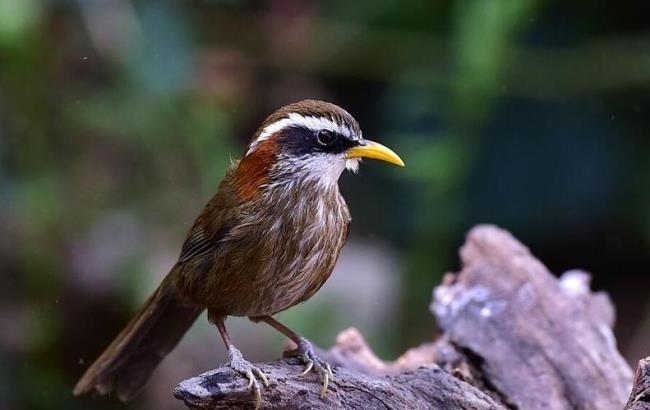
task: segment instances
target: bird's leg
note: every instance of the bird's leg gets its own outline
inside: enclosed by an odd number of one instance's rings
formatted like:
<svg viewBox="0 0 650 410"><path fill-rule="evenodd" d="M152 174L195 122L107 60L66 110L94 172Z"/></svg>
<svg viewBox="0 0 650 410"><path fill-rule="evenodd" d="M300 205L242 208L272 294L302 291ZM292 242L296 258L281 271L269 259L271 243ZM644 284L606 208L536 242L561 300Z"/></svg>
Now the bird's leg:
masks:
<svg viewBox="0 0 650 410"><path fill-rule="evenodd" d="M216 325L227 348L229 358L229 362L228 366L241 374L248 379L249 383L246 389L251 389L252 387L256 400L256 409L259 409L261 405L261 393L257 378L260 378L265 387L269 386L268 379L262 371L243 358L241 353L232 343L226 329L223 316L218 317L210 317L210 321Z"/></svg>
<svg viewBox="0 0 650 410"><path fill-rule="evenodd" d="M322 398L327 395L329 381L333 380L333 374L330 364L320 359L315 353L312 344L306 339L290 329L270 316L258 316L249 318L255 322L263 321L283 334L297 344L297 348L291 354L298 357L303 360L306 366L304 371L300 374L303 376L307 374L312 370L319 374L323 382L321 393Z"/></svg>

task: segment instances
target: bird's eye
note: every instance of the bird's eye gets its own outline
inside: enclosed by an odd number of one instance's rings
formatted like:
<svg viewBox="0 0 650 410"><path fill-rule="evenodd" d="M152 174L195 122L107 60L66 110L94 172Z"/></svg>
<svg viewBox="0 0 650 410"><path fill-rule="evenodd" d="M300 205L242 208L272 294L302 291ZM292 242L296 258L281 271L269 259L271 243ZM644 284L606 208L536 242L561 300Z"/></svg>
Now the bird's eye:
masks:
<svg viewBox="0 0 650 410"><path fill-rule="evenodd" d="M333 143L336 139L336 134L331 131L327 130L321 130L317 132L317 139L318 143L324 146L327 146Z"/></svg>

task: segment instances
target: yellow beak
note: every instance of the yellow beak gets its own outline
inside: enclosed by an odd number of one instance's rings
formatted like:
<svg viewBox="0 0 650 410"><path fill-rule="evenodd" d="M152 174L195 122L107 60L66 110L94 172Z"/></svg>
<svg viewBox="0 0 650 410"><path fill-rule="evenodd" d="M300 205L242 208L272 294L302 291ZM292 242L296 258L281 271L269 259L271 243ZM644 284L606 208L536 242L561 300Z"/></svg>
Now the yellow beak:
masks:
<svg viewBox="0 0 650 410"><path fill-rule="evenodd" d="M405 165L401 158L392 150L381 144L368 140L362 140L361 145L350 148L345 151L345 157L349 159L356 158L368 158L381 160L401 166Z"/></svg>

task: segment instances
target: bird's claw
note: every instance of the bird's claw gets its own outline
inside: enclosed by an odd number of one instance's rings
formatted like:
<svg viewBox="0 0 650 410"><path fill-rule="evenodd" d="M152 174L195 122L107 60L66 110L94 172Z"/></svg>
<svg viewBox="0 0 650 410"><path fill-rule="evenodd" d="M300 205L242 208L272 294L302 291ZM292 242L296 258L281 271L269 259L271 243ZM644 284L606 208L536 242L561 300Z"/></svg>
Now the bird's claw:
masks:
<svg viewBox="0 0 650 410"><path fill-rule="evenodd" d="M306 375L307 374L312 370L313 366L313 361L312 361L309 359L307 359L307 364L304 371L300 373L300 375L301 377ZM303 360L305 360L304 357Z"/></svg>
<svg viewBox="0 0 650 410"><path fill-rule="evenodd" d="M321 390L321 397L325 397L327 395L329 383L333 380L334 376L331 367L328 363L323 361L316 355L310 342L303 338L298 345L298 347L293 353L302 360L306 366L304 371L299 376L304 376L313 370L320 375L323 382Z"/></svg>
<svg viewBox="0 0 650 410"><path fill-rule="evenodd" d="M229 346L228 351L230 362L228 366L246 377L248 380L247 390L253 389L256 401L255 410L260 409L262 400L261 397L261 390L257 380L259 378L265 387L269 387L269 381L265 374L258 368L252 365L251 363L244 359L240 351L233 346Z"/></svg>

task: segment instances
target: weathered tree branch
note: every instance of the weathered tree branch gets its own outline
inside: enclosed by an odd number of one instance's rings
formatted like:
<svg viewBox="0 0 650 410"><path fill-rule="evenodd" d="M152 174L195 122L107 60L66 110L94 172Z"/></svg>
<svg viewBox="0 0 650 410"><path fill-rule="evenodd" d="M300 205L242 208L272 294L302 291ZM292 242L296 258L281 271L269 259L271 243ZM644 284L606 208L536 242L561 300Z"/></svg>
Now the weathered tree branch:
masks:
<svg viewBox="0 0 650 410"><path fill-rule="evenodd" d="M463 268L460 273L447 276L443 284L434 290L434 300L431 307L446 337L461 355L476 376L477 381L496 394L507 404L524 409L546 408L559 409L611 409L622 408L627 399L632 379L632 371L617 351L612 330L613 306L603 294L592 294L589 289L588 275L580 272L568 272L558 281L528 250L508 233L493 227L479 227L471 231L461 253Z"/></svg>
<svg viewBox="0 0 650 410"><path fill-rule="evenodd" d="M650 409L650 357L647 357L639 362L632 391L628 402L624 410L646 410Z"/></svg>
<svg viewBox="0 0 650 410"><path fill-rule="evenodd" d="M606 294L590 292L588 274L578 271L567 272L558 280L520 243L507 232L492 226L481 226L472 230L460 252L463 266L459 273L446 275L441 285L435 288L431 309L443 331L438 340L411 349L391 363L377 358L357 330L349 329L338 336L336 346L321 355L334 366L335 379L326 398L319 397L320 381L315 375L297 377L302 368L292 359L258 365L269 375L271 386L263 391L263 406L269 408L427 408L492 409L512 408L527 409L623 409L632 385L632 372L616 349L613 333L614 309ZM214 409L251 404L253 399L245 380L227 368L220 368L183 382L175 389L175 396L194 409ZM649 361L642 361L637 372L637 381L626 408L639 410L650 399Z"/></svg>
<svg viewBox="0 0 650 410"><path fill-rule="evenodd" d="M392 408L399 409L422 408L487 409L505 409L499 403L484 393L444 371L434 364L409 372L377 378L340 368L334 369L335 379L331 384L326 398L321 398L319 392L321 385L320 379L314 374L304 377L298 377L304 366L296 360L284 359L283 361L259 364L260 369L266 373L270 381L270 386L263 391L263 408L294 408L298 409L335 408L357 409L362 408ZM252 404L253 399L246 385L246 380L229 368L220 368L183 382L175 390L175 397L183 400L188 407L202 409L220 409L239 407L246 403Z"/></svg>

